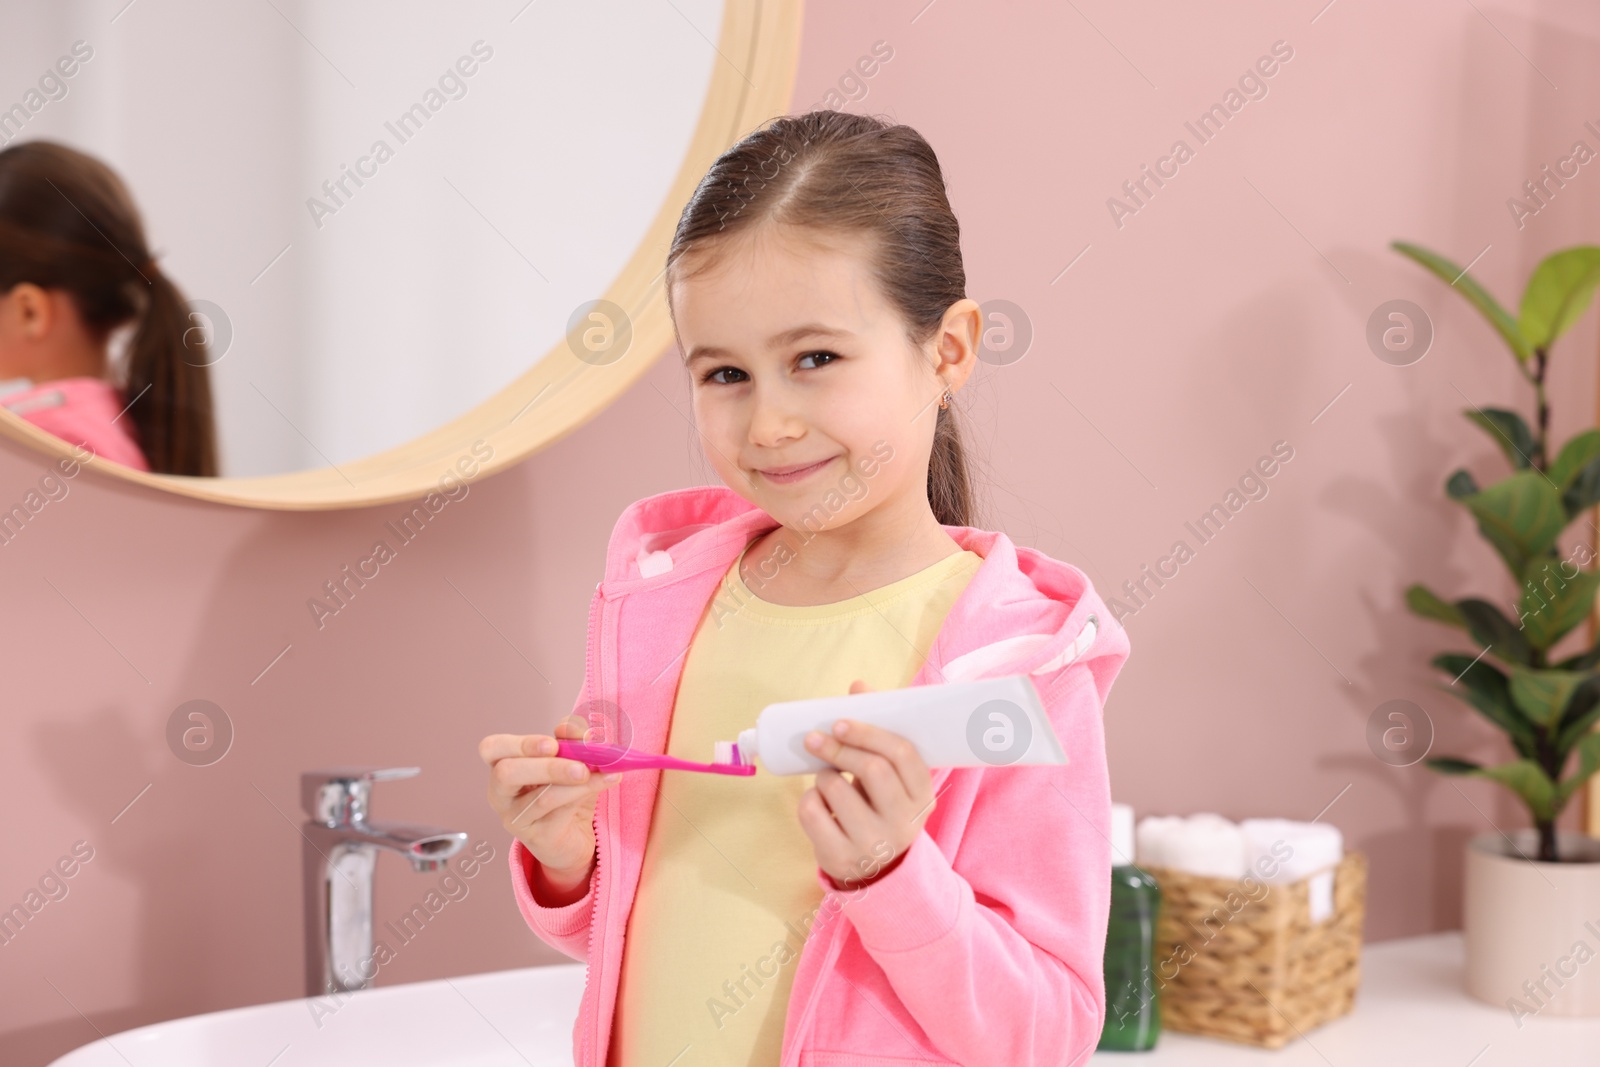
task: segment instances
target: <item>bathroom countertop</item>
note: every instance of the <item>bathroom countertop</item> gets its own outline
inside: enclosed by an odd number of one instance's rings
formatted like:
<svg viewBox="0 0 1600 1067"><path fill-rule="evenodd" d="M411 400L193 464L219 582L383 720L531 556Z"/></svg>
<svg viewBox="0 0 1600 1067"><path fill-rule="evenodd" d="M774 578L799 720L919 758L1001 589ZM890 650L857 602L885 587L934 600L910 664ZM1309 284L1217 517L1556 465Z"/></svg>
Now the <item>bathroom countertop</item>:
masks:
<svg viewBox="0 0 1600 1067"><path fill-rule="evenodd" d="M353 993L330 1019L332 1001L295 999L180 1018L125 1031L87 1044L54 1062L59 1067L125 1067L136 1065L289 1064L306 1067L377 1063L392 1067L570 1066L571 1028L583 990L585 964L573 962L389 986ZM1600 1062L1600 1019L1525 1018L1520 1030L1507 1010L1471 1000L1461 988L1464 952L1459 932L1370 944L1363 950L1361 984L1354 1013L1308 1032L1280 1050L1269 1051L1215 1039L1167 1032L1150 1053L1094 1053L1091 1067L1223 1067L1242 1064L1299 1067L1559 1067Z"/></svg>
<svg viewBox="0 0 1600 1067"><path fill-rule="evenodd" d="M1473 1000L1463 989L1464 945L1460 931L1369 944L1363 949L1361 983L1353 1013L1305 1033L1281 1049L1270 1051L1216 1039L1165 1031L1154 1050L1144 1053L1098 1052L1090 1058L1095 1065L1214 1067L1269 1063L1284 1067L1434 1067L1504 1067L1590 1065L1600 1062L1600 1018L1523 1017L1520 1029L1508 1009Z"/></svg>

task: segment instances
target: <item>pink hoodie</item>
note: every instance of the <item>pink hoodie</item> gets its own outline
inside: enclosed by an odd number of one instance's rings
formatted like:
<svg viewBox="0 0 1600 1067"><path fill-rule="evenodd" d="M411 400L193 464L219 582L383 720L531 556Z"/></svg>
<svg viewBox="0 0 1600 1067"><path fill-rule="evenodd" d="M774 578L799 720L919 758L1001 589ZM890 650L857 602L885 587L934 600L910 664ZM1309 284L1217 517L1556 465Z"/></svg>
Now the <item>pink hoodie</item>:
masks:
<svg viewBox="0 0 1600 1067"><path fill-rule="evenodd" d="M149 464L136 439L131 421L121 419L125 412L123 394L108 382L94 377L82 376L47 380L16 391L0 394L0 405L55 436L86 449L96 456L142 471L150 471Z"/></svg>
<svg viewBox="0 0 1600 1067"><path fill-rule="evenodd" d="M1081 570L1010 541L1006 534L946 525L950 537L985 558L947 616L914 686L1027 672L1035 684L1067 754L1068 765L936 769L932 776L938 802L897 868L853 892L835 889L820 868L815 872L825 897L803 936L786 1015L780 1067L857 1067L949 1064L1033 1067L1082 1064L1096 1046L1104 1020L1103 958L1110 894L1110 797L1102 724L1103 701L1130 651L1129 640ZM663 753L685 651L719 582L751 537L778 524L769 515L722 485L664 492L630 504L615 525L590 614L586 679L574 715L602 700L622 710L636 750ZM585 897L561 908L540 907L530 891L532 855L513 838L510 861L515 895L525 919L543 940L589 967L573 1034L575 1067L605 1067L627 922L637 886L661 770L630 771L600 796L595 809L596 863Z"/></svg>

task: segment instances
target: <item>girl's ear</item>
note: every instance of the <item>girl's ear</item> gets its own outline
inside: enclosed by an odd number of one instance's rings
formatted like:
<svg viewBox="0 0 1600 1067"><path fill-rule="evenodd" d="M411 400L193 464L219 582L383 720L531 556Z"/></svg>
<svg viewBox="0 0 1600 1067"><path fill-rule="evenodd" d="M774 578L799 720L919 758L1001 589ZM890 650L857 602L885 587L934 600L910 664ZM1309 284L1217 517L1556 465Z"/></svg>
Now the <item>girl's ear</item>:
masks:
<svg viewBox="0 0 1600 1067"><path fill-rule="evenodd" d="M953 393L959 390L976 367L984 325L981 309L977 302L969 298L962 298L947 308L935 340L935 352L938 361L933 370L944 379Z"/></svg>
<svg viewBox="0 0 1600 1067"><path fill-rule="evenodd" d="M7 313L12 319L11 325L30 340L36 340L48 333L55 323L56 311L49 292L34 283L24 282L18 284L3 296Z"/></svg>

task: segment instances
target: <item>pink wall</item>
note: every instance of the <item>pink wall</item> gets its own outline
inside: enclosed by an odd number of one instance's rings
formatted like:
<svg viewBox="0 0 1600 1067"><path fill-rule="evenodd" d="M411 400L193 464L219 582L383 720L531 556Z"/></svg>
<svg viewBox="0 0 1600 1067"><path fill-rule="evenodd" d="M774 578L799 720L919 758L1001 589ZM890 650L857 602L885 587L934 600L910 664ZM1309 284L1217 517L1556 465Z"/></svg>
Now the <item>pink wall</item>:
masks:
<svg viewBox="0 0 1600 1067"><path fill-rule="evenodd" d="M1437 751L1499 759L1500 742L1434 685L1427 657L1462 643L1405 613L1400 590L1418 578L1449 594L1511 595L1499 564L1440 486L1455 465L1498 478L1497 450L1458 414L1468 404L1527 407L1529 398L1495 339L1463 302L1385 246L1409 237L1465 262L1490 246L1473 271L1510 303L1542 254L1595 238L1600 172L1593 163L1520 231L1504 203L1600 123L1600 17L1582 3L1334 3L1191 5L811 5L794 102L810 107L881 39L894 50L852 106L914 124L939 151L965 232L970 295L1020 304L1036 332L1026 359L983 369L959 399L989 501L989 525L1082 567L1108 595L1153 562L1277 440L1295 448L1269 487L1127 622L1135 650L1106 711L1115 792L1144 813L1214 810L1230 815L1325 816L1373 859L1368 937L1382 939L1456 926L1463 838L1523 818L1502 793L1379 763L1364 740L1368 715L1391 697L1421 703L1439 728ZM638 496L712 478L689 428L683 375L669 356L609 412L516 470L476 484L319 632L305 601L365 551L400 505L333 514L276 514L207 506L85 475L0 552L5 611L0 652L9 743L0 747L1 904L9 906L81 839L95 854L0 956L0 1060L36 1064L97 1036L162 1018L299 995L301 975L297 774L323 764L422 765L421 778L378 786L377 813L465 830L496 848L495 862L378 976L383 984L559 960L521 925L503 872L505 838L485 803L476 743L488 731L549 729L581 684L585 612L615 515ZM1119 230L1105 202L1157 157L1279 39L1295 53L1251 101ZM1558 439L1592 421L1596 330L1593 311L1557 350L1552 390ZM1430 312L1438 335L1422 362L1399 368L1377 361L1363 341L1367 315L1389 298L1412 299ZM232 752L210 768L180 764L163 740L171 710L197 697L221 704L237 728ZM399 915L438 881L385 857L378 872L378 920ZM19 499L47 467L40 456L0 442L0 505Z"/></svg>

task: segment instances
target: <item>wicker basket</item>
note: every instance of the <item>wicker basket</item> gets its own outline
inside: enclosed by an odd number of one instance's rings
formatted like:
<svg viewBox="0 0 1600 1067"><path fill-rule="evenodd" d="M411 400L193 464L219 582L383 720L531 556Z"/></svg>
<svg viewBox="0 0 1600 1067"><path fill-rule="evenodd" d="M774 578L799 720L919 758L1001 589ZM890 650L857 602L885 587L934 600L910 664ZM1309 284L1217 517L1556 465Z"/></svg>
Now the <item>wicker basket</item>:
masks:
<svg viewBox="0 0 1600 1067"><path fill-rule="evenodd" d="M1204 877L1164 868L1147 868L1162 888L1162 905L1155 942L1155 973L1164 1028L1276 1049L1305 1032L1352 1010L1359 979L1359 962L1368 865L1362 853L1349 852L1334 869L1334 914L1315 925L1310 918L1307 880L1281 886Z"/></svg>

